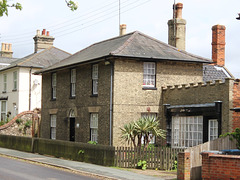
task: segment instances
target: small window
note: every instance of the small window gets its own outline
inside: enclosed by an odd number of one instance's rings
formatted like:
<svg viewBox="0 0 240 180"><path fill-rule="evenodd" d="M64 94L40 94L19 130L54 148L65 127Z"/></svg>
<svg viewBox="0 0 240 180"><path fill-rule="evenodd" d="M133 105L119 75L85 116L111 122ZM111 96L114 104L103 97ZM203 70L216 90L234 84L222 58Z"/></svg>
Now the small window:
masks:
<svg viewBox="0 0 240 180"><path fill-rule="evenodd" d="M6 105L7 107L7 102L5 101L1 101L1 121L6 122L7 112L7 108Z"/></svg>
<svg viewBox="0 0 240 180"><path fill-rule="evenodd" d="M13 90L17 90L17 71L16 71L14 72L13 73Z"/></svg>
<svg viewBox="0 0 240 180"><path fill-rule="evenodd" d="M94 113L92 113L90 119L90 126L91 136L90 140L93 141L98 142L98 114Z"/></svg>
<svg viewBox="0 0 240 180"><path fill-rule="evenodd" d="M143 80L143 87L155 87L156 72L155 71L155 63L153 62L144 62L143 66L144 64Z"/></svg>
<svg viewBox="0 0 240 180"><path fill-rule="evenodd" d="M71 97L75 97L76 95L76 69L72 69L71 72Z"/></svg>
<svg viewBox="0 0 240 180"><path fill-rule="evenodd" d="M209 134L208 132L209 136L209 141L213 140L218 138L218 123L217 119L210 119L209 122L209 127L208 125L209 129Z"/></svg>
<svg viewBox="0 0 240 180"><path fill-rule="evenodd" d="M57 77L56 73L52 73L52 99L56 99L56 87L57 81Z"/></svg>
<svg viewBox="0 0 240 180"><path fill-rule="evenodd" d="M51 117L50 132L50 138L52 139L56 139L56 115L52 115L49 117Z"/></svg>
<svg viewBox="0 0 240 180"><path fill-rule="evenodd" d="M92 93L93 95L97 95L98 93L98 64L94 64L92 67Z"/></svg>
<svg viewBox="0 0 240 180"><path fill-rule="evenodd" d="M5 74L3 74L3 91L6 92L7 90L7 75Z"/></svg>

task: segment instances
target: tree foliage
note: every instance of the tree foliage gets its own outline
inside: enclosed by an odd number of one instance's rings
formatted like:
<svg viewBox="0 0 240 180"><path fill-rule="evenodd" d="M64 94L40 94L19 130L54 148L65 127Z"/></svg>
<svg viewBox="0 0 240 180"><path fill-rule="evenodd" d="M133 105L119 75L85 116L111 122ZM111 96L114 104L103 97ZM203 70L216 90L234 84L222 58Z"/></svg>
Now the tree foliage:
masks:
<svg viewBox="0 0 240 180"><path fill-rule="evenodd" d="M230 136L231 140L232 138L236 139L237 143L236 145L239 150L240 148L240 128L236 128L234 132L229 132L220 136L221 137L222 137Z"/></svg>
<svg viewBox="0 0 240 180"><path fill-rule="evenodd" d="M8 16L8 9L12 7L13 8L17 9L18 10L22 10L22 6L21 4L17 2L18 3L11 3L11 0L0 0L0 17L4 16L4 15ZM78 3L74 1L70 0L65 0L65 1L67 5L70 9L70 10L74 11L77 10L78 6Z"/></svg>
<svg viewBox="0 0 240 180"><path fill-rule="evenodd" d="M121 138L128 142L128 145L130 142L133 143L134 147L141 147L142 145L142 139L143 137L143 142L144 148L147 148L149 144L154 137L158 137L165 138L165 134L166 134L165 130L160 129L160 125L158 120L156 120L156 118L151 116L141 117L138 121L131 122L127 124L125 124L123 128L119 128L121 129Z"/></svg>

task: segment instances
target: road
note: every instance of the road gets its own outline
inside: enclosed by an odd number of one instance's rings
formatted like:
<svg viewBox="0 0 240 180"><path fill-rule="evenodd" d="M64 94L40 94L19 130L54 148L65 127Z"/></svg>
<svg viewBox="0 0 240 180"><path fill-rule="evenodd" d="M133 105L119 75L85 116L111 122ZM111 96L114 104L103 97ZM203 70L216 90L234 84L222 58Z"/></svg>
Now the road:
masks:
<svg viewBox="0 0 240 180"><path fill-rule="evenodd" d="M95 178L80 175L80 174L68 172L69 171L64 171L56 168L48 167L36 164L31 163L24 161L0 156L0 180L92 180Z"/></svg>

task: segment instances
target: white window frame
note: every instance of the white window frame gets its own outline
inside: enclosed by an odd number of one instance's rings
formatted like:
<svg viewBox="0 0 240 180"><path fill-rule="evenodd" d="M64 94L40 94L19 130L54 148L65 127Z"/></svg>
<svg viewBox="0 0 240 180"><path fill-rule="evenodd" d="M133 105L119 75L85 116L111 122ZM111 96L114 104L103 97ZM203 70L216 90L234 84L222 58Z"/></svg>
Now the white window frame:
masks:
<svg viewBox="0 0 240 180"><path fill-rule="evenodd" d="M50 117L50 139L54 139L55 141L56 137L56 122L57 116L55 114L51 114Z"/></svg>
<svg viewBox="0 0 240 180"><path fill-rule="evenodd" d="M7 74L3 74L3 92L7 92Z"/></svg>
<svg viewBox="0 0 240 180"><path fill-rule="evenodd" d="M57 74L56 73L52 73L51 79L52 93L52 99L56 99L56 92L57 78Z"/></svg>
<svg viewBox="0 0 240 180"><path fill-rule="evenodd" d="M0 103L1 109L0 108L1 111L1 121L2 121L6 122L7 114L7 101L1 101L1 105ZM4 104L5 102L5 106Z"/></svg>
<svg viewBox="0 0 240 180"><path fill-rule="evenodd" d="M156 63L154 62L144 62L143 65L143 87L156 87Z"/></svg>
<svg viewBox="0 0 240 180"><path fill-rule="evenodd" d="M208 140L210 141L218 138L218 123L217 119L209 119L208 124Z"/></svg>
<svg viewBox="0 0 240 180"><path fill-rule="evenodd" d="M17 71L14 71L13 74L13 90L17 90L17 83L18 85L17 81L18 83L17 79L18 81L18 76Z"/></svg>
<svg viewBox="0 0 240 180"><path fill-rule="evenodd" d="M182 148L195 146L202 143L203 141L203 116L172 116L172 136L171 134L172 147L177 148Z"/></svg>
<svg viewBox="0 0 240 180"><path fill-rule="evenodd" d="M96 113L91 113L90 118L90 131L91 135L90 140L93 141L98 142L98 114Z"/></svg>
<svg viewBox="0 0 240 180"><path fill-rule="evenodd" d="M94 64L93 66L92 64L92 93L93 95L97 95L98 93L98 64Z"/></svg>
<svg viewBox="0 0 240 180"><path fill-rule="evenodd" d="M76 69L71 69L71 97L75 97L76 95Z"/></svg>

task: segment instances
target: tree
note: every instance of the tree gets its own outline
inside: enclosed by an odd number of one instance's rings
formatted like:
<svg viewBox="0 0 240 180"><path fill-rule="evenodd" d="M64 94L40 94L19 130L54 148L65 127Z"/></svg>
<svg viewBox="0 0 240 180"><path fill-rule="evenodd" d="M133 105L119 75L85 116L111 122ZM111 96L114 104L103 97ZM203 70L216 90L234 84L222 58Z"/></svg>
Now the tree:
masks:
<svg viewBox="0 0 240 180"><path fill-rule="evenodd" d="M160 129L160 124L158 120L156 120L156 118L151 116L141 117L138 121L130 122L129 124L125 124L123 128L121 128L121 132L122 132L121 138L128 142L128 143L132 142L135 148L136 147L140 147L143 145L144 145L144 148L147 148L149 144L154 137L158 137L165 138L165 134L166 132L167 131ZM142 143L142 137L143 139L143 144ZM137 145L136 142L136 138L137 140Z"/></svg>
<svg viewBox="0 0 240 180"><path fill-rule="evenodd" d="M0 0L0 17L2 17L4 15L8 16L8 8L12 7L18 10L22 10L22 6L21 4L17 2L18 3L10 3L11 0ZM65 0L65 1L67 5L70 9L70 10L74 11L77 10L78 6L77 2L70 0Z"/></svg>

